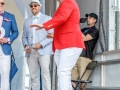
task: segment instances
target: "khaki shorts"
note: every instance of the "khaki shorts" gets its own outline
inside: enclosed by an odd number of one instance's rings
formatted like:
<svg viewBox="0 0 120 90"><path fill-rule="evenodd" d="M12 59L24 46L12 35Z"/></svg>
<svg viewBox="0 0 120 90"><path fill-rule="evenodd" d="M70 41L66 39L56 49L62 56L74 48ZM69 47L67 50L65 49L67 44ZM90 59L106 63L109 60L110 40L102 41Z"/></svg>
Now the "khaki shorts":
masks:
<svg viewBox="0 0 120 90"><path fill-rule="evenodd" d="M87 66L92 60L88 58L83 57L79 57L75 65L72 70L71 79L73 80L77 80L81 77L85 70ZM83 78L82 79L82 80L86 80L88 77L90 73L90 71L87 71Z"/></svg>

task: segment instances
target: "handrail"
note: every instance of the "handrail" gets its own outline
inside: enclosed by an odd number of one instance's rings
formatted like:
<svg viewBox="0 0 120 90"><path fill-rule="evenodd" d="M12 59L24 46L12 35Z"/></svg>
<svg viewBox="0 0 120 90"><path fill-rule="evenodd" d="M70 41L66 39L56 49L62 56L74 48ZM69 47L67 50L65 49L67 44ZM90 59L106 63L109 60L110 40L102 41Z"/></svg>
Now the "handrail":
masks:
<svg viewBox="0 0 120 90"><path fill-rule="evenodd" d="M116 50L114 50L102 52L100 52L93 54L93 56L98 55L102 55L103 53L103 55L107 54L116 53L120 52L120 49Z"/></svg>
<svg viewBox="0 0 120 90"><path fill-rule="evenodd" d="M113 64L120 63L120 59L112 59L112 60L100 61L99 60L98 65L104 65Z"/></svg>
<svg viewBox="0 0 120 90"><path fill-rule="evenodd" d="M94 90L92 89L99 90L120 90L120 87L88 87L87 90Z"/></svg>
<svg viewBox="0 0 120 90"><path fill-rule="evenodd" d="M113 64L120 63L120 58L115 59L107 60L108 59L104 60L98 61L98 65L104 65ZM120 53L120 49L116 50L109 51L101 52L93 54L93 56L102 55L107 55L115 53Z"/></svg>

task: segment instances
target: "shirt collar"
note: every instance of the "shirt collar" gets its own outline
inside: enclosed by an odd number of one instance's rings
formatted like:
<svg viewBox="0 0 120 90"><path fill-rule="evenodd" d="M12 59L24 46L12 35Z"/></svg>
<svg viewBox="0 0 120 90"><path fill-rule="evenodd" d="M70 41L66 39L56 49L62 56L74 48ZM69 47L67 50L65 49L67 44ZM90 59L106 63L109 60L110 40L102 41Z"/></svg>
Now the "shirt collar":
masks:
<svg viewBox="0 0 120 90"><path fill-rule="evenodd" d="M0 14L5 12L4 11L4 9L1 13L0 11Z"/></svg>
<svg viewBox="0 0 120 90"><path fill-rule="evenodd" d="M94 26L90 27L88 28L97 28Z"/></svg>
<svg viewBox="0 0 120 90"><path fill-rule="evenodd" d="M5 12L3 11L1 12L0 13L0 14Z"/></svg>
<svg viewBox="0 0 120 90"><path fill-rule="evenodd" d="M41 12L39 13L35 16L33 14L33 19L36 19L37 18L38 20L41 14Z"/></svg>
<svg viewBox="0 0 120 90"><path fill-rule="evenodd" d="M3 17L4 15L4 11L0 12L0 17Z"/></svg>

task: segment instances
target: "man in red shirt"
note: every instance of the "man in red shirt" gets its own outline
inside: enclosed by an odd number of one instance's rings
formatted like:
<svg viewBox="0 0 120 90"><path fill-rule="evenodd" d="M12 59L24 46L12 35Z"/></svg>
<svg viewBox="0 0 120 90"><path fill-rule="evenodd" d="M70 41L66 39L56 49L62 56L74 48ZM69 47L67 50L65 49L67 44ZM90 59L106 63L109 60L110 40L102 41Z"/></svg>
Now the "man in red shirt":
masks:
<svg viewBox="0 0 120 90"><path fill-rule="evenodd" d="M71 71L75 64L84 47L84 42L82 38L82 34L80 30L79 23L80 17L80 13L79 8L75 0L57 0L61 3L60 4L54 15L52 19L47 22L43 24L33 24L29 27L37 27L36 30L41 30L39 29L45 28L47 30L54 28L53 46L53 51L55 52L54 56L54 60L55 60L57 66L58 84L58 90L72 90L71 81Z"/></svg>

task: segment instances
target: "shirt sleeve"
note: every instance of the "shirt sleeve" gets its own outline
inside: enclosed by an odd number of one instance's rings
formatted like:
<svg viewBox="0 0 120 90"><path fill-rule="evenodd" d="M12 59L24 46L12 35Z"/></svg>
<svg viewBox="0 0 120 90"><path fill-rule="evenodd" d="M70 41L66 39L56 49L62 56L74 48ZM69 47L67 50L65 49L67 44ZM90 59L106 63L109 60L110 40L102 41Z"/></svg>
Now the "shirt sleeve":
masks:
<svg viewBox="0 0 120 90"><path fill-rule="evenodd" d="M82 34L83 33L85 29L84 27L83 29L81 29Z"/></svg>
<svg viewBox="0 0 120 90"><path fill-rule="evenodd" d="M87 33L94 39L99 37L99 31L97 30L93 30L91 31L89 32L91 33Z"/></svg>

